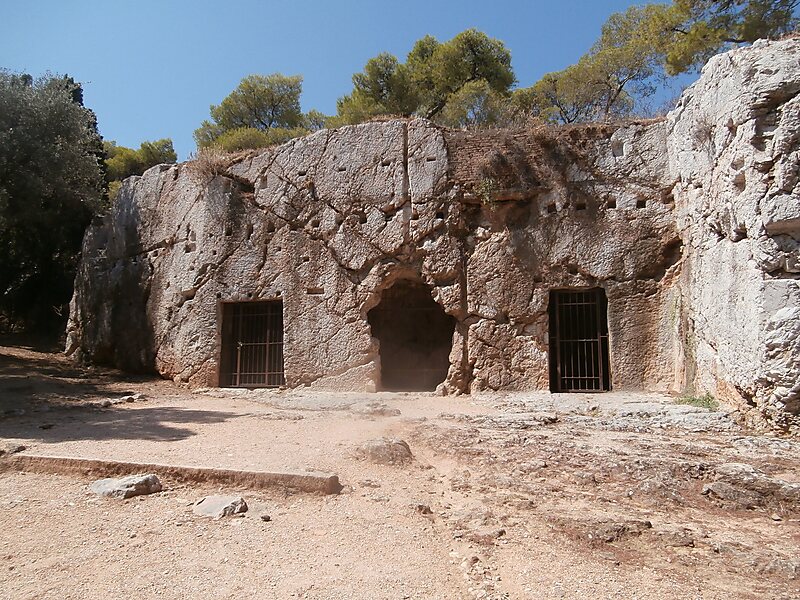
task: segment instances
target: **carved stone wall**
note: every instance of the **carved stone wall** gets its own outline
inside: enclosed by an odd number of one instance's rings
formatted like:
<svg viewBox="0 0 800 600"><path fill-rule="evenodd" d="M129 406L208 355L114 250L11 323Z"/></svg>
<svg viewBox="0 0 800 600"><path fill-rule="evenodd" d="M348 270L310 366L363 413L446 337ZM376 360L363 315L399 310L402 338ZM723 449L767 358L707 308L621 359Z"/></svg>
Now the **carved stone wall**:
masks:
<svg viewBox="0 0 800 600"><path fill-rule="evenodd" d="M68 328L68 353L134 370L149 370L195 385L215 385L219 382L221 307L224 302L279 298L283 300L285 377L288 386L308 385L333 390L374 390L381 386L378 340L372 335L367 314L398 279L411 279L428 285L433 299L456 321L445 391L548 389L548 300L551 290L602 287L607 297L613 389L709 392L772 416L799 411L800 341L798 138L800 134L800 41L755 44L713 59L666 120L628 124L481 132L445 131L424 120L377 122L319 132L268 150L231 157L220 164L160 166L125 181L112 212L88 230Z"/></svg>

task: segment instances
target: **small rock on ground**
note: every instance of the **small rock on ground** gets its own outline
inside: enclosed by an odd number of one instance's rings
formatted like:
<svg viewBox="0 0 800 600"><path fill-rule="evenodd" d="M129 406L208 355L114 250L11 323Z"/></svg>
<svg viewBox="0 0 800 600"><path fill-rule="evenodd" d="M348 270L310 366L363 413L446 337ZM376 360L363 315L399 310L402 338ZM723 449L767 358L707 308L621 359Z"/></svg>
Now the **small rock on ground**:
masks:
<svg viewBox="0 0 800 600"><path fill-rule="evenodd" d="M10 443L6 443L1 445L0 446L0 457L17 453L21 452L26 450L26 446L20 444Z"/></svg>
<svg viewBox="0 0 800 600"><path fill-rule="evenodd" d="M380 439L370 441L364 444L358 449L358 453L363 457L370 461L379 464L398 465L410 463L413 457L409 445L403 440L396 438L378 438Z"/></svg>
<svg viewBox="0 0 800 600"><path fill-rule="evenodd" d="M153 474L137 474L119 478L109 478L97 480L91 484L90 490L95 493L104 496L118 498L128 498L141 495L146 495L162 491L162 486L157 476Z"/></svg>
<svg viewBox="0 0 800 600"><path fill-rule="evenodd" d="M235 514L247 512L248 507L244 499L238 496L211 495L203 498L196 503L193 508L193 512L198 515L210 517L216 520L227 516L231 516Z"/></svg>

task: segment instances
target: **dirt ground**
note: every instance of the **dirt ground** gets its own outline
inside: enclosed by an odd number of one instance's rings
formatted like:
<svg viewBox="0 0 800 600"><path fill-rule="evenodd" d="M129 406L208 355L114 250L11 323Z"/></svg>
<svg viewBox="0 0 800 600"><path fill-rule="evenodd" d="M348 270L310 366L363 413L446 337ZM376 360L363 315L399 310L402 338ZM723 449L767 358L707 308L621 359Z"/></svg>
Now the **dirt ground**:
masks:
<svg viewBox="0 0 800 600"><path fill-rule="evenodd" d="M501 394L449 397L426 394L333 394L308 391L188 389L160 379L127 377L113 371L75 366L53 349L7 342L0 346L0 445L24 445L26 454L267 471L326 471L338 474L345 489L338 495L320 496L277 490L242 490L164 481L164 492L125 500L98 498L87 489L92 480L73 476L21 472L0 467L0 595L4 598L442 598L800 598L800 501L792 484L800 482L800 441L743 431L728 414L675 404L670 397L653 394ZM780 491L763 490L748 504L726 501L702 490L717 479L726 463L744 463L783 483ZM241 493L250 507L246 515L213 521L193 514L192 503L210 493ZM358 454L364 443L388 435L409 443L414 461L404 465L375 464ZM103 400L140 392L137 401L103 406Z"/></svg>

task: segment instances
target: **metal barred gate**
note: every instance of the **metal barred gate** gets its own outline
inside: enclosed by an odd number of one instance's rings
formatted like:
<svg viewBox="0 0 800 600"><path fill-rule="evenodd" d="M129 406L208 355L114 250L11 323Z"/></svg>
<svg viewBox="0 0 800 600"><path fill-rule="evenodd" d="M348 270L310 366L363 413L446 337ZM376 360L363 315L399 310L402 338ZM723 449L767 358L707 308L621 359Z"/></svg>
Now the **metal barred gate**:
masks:
<svg viewBox="0 0 800 600"><path fill-rule="evenodd" d="M549 313L549 331L550 391L555 392L594 391L607 391L611 389L608 337L607 302L605 291L600 287L586 290L554 290L550 292Z"/></svg>
<svg viewBox="0 0 800 600"><path fill-rule="evenodd" d="M281 300L269 301L230 303L223 304L223 316L220 385L224 387L279 387L285 383L283 360L283 309Z"/></svg>

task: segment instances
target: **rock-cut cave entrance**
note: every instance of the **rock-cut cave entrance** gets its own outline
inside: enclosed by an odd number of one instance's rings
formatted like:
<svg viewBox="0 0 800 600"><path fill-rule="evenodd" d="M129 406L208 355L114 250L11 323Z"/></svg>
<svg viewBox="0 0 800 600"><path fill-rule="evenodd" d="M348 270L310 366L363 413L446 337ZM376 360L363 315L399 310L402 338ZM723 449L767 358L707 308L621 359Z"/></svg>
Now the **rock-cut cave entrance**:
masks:
<svg viewBox="0 0 800 600"><path fill-rule="evenodd" d="M607 309L608 304L605 292L601 287L581 290L554 290L550 292L549 305L549 338L550 392L597 391L607 391L611 389L609 353Z"/></svg>
<svg viewBox="0 0 800 600"><path fill-rule="evenodd" d="M368 312L368 320L373 334L380 341L380 389L396 391L432 391L445 380L449 366L449 357L456 320L444 312L443 308L432 299L430 288L422 283L409 280L399 280L383 292L380 303Z"/></svg>

